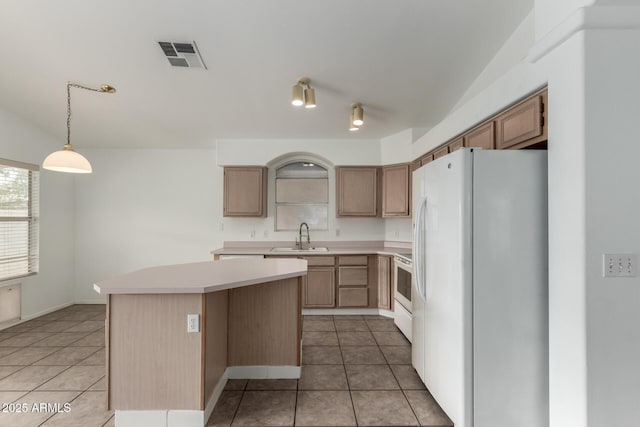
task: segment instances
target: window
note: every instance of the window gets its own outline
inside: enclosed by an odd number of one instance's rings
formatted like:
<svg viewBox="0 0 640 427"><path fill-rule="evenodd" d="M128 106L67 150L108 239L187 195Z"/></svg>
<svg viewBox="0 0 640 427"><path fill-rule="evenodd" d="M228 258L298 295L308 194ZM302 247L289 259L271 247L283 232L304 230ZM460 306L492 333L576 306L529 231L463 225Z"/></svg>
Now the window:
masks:
<svg viewBox="0 0 640 427"><path fill-rule="evenodd" d="M7 160L0 159L0 281L36 273L38 269L38 219L39 207L38 203L39 185L39 166Z"/></svg>
<svg viewBox="0 0 640 427"><path fill-rule="evenodd" d="M328 173L326 169L311 162L295 162L284 166L276 170L276 231L297 230L302 222L306 222L312 230L328 230Z"/></svg>

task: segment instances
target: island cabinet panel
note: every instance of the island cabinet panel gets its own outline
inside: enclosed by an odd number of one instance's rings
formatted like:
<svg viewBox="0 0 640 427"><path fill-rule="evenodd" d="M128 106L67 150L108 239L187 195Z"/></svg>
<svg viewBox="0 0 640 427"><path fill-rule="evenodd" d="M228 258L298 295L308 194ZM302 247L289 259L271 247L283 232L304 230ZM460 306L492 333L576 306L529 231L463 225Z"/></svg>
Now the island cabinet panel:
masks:
<svg viewBox="0 0 640 427"><path fill-rule="evenodd" d="M108 409L134 410L143 408L147 410L175 409L182 410L203 410L203 388L202 338L200 333L188 333L186 326L187 314L203 314L203 294L113 294L109 296L108 357L109 374L108 381Z"/></svg>
<svg viewBox="0 0 640 427"><path fill-rule="evenodd" d="M543 95L540 94L513 107L496 118L496 149L518 148L548 139L544 127L543 114Z"/></svg>
<svg viewBox="0 0 640 427"><path fill-rule="evenodd" d="M336 213L337 217L372 217L379 216L381 208L380 185L379 183L380 175L378 171L379 167L336 167Z"/></svg>
<svg viewBox="0 0 640 427"><path fill-rule="evenodd" d="M492 121L485 124L481 125L464 135L464 147L477 147L487 149L495 149L495 141L494 122Z"/></svg>
<svg viewBox="0 0 640 427"><path fill-rule="evenodd" d="M410 164L407 163L398 165L386 166L382 168L383 180L383 187L382 192L383 196L382 205L382 217L408 217L410 213Z"/></svg>
<svg viewBox="0 0 640 427"><path fill-rule="evenodd" d="M248 166L246 167L224 167L224 173L223 216L244 217L267 217L267 168L258 166Z"/></svg>
<svg viewBox="0 0 640 427"><path fill-rule="evenodd" d="M217 384L226 370L227 364L228 296L228 290L213 292L205 294L205 300L204 317L202 321L204 327L202 336L204 340L203 348L205 349L204 382L204 400L202 403L203 409L211 397Z"/></svg>
<svg viewBox="0 0 640 427"><path fill-rule="evenodd" d="M231 289L229 290L228 335L228 366L262 366L266 365L299 366L301 359L300 350L301 328L301 310L299 294L301 285L299 278L292 278L267 283Z"/></svg>

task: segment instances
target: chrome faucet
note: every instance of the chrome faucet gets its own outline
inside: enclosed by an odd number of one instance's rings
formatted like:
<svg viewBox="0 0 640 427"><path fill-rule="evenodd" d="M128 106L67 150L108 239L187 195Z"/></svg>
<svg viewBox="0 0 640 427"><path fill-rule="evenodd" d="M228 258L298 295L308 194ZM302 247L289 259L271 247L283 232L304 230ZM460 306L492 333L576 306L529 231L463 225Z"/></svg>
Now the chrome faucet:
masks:
<svg viewBox="0 0 640 427"><path fill-rule="evenodd" d="M306 227L306 238L307 244L310 244L310 240L309 227L307 223L303 221L300 225L299 230L299 235L297 240L296 241L296 245L300 250L304 249L303 244L303 239L302 241L303 236L302 232L303 228L303 226Z"/></svg>

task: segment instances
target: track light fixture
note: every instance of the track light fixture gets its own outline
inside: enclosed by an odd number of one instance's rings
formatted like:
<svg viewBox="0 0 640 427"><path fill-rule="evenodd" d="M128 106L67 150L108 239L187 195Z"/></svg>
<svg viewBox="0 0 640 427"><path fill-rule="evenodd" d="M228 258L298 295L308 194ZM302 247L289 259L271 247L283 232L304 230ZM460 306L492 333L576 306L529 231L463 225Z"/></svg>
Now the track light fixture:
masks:
<svg viewBox="0 0 640 427"><path fill-rule="evenodd" d="M352 124L356 126L362 126L364 122L363 117L364 119L364 112L362 107L360 103L354 103L352 106L352 113L353 117L352 120Z"/></svg>
<svg viewBox="0 0 640 427"><path fill-rule="evenodd" d="M349 131L355 131L359 130L360 126L362 126L364 122L363 117L364 119L364 112L361 103L353 103L350 114L349 125Z"/></svg>
<svg viewBox="0 0 640 427"><path fill-rule="evenodd" d="M300 106L304 105L306 109L307 108L316 108L315 90L310 86L310 79L306 77L301 77L296 84L292 87L292 105L296 106Z"/></svg>

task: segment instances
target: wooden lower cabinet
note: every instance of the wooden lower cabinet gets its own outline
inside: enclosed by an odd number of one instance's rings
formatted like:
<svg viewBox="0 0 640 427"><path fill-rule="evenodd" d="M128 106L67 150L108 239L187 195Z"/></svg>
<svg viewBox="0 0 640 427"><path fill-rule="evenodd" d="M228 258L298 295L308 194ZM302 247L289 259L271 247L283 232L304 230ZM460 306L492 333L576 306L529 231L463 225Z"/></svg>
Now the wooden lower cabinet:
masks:
<svg viewBox="0 0 640 427"><path fill-rule="evenodd" d="M392 294L392 268L393 258L390 256L379 256L377 257L378 301L378 308L389 310L392 310L392 303L393 299Z"/></svg>
<svg viewBox="0 0 640 427"><path fill-rule="evenodd" d="M322 266L324 267L308 267L307 277L303 281L303 308L331 308L335 307L335 267Z"/></svg>
<svg viewBox="0 0 640 427"><path fill-rule="evenodd" d="M338 307L359 307L364 308L369 306L368 287L340 287L338 292Z"/></svg>

